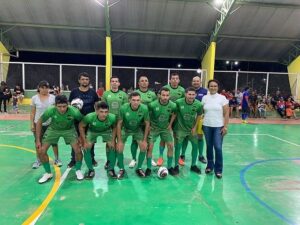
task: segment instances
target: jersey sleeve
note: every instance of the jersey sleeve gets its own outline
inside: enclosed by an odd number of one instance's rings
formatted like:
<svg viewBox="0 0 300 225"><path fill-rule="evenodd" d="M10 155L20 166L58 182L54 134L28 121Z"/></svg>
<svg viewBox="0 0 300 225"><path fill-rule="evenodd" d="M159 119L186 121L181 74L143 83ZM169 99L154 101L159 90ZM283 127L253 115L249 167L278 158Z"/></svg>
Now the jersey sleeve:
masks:
<svg viewBox="0 0 300 225"><path fill-rule="evenodd" d="M83 115L81 113L78 109L73 107L74 109L74 115L75 121L76 119L79 123L83 118Z"/></svg>
<svg viewBox="0 0 300 225"><path fill-rule="evenodd" d="M115 127L117 123L117 116L113 114L110 115L112 127Z"/></svg>
<svg viewBox="0 0 300 225"><path fill-rule="evenodd" d="M226 99L223 95L222 98L223 96L222 101L222 106L224 106L228 104L229 103L228 99Z"/></svg>
<svg viewBox="0 0 300 225"><path fill-rule="evenodd" d="M102 100L107 103L107 93L109 92L105 91L102 97Z"/></svg>
<svg viewBox="0 0 300 225"><path fill-rule="evenodd" d="M99 97L96 91L94 91L94 103L98 102L99 101Z"/></svg>
<svg viewBox="0 0 300 225"><path fill-rule="evenodd" d="M44 113L43 113L41 117L42 121L42 123L46 122L48 119L52 117L55 109L54 107L50 107L46 109Z"/></svg>
<svg viewBox="0 0 300 225"><path fill-rule="evenodd" d="M85 115L81 121L86 127L89 123L89 121L90 117L88 113L86 116Z"/></svg>
<svg viewBox="0 0 300 225"><path fill-rule="evenodd" d="M69 102L71 102L74 98L74 90L72 90L69 96Z"/></svg>
<svg viewBox="0 0 300 225"><path fill-rule="evenodd" d="M31 99L31 104L29 104L33 107L37 106L36 105L36 96L33 96Z"/></svg>
<svg viewBox="0 0 300 225"><path fill-rule="evenodd" d="M124 107L121 107L119 113L118 118L119 120L123 120L124 116Z"/></svg>

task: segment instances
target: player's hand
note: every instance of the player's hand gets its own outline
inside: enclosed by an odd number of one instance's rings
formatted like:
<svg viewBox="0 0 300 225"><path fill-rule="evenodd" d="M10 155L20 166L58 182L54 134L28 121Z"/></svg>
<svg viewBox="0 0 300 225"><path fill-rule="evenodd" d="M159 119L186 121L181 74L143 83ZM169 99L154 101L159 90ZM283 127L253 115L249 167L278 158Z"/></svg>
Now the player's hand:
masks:
<svg viewBox="0 0 300 225"><path fill-rule="evenodd" d="M117 143L116 148L118 151L122 151L124 148L124 143L120 141L120 142Z"/></svg>
<svg viewBox="0 0 300 225"><path fill-rule="evenodd" d="M221 135L224 137L227 133L227 129L228 128L224 127L222 128L221 129Z"/></svg>
<svg viewBox="0 0 300 225"><path fill-rule="evenodd" d="M191 131L193 137L194 136L196 135L196 128L194 126Z"/></svg>
<svg viewBox="0 0 300 225"><path fill-rule="evenodd" d="M140 146L142 150L143 149L147 149L147 141L143 140L140 145L142 146Z"/></svg>

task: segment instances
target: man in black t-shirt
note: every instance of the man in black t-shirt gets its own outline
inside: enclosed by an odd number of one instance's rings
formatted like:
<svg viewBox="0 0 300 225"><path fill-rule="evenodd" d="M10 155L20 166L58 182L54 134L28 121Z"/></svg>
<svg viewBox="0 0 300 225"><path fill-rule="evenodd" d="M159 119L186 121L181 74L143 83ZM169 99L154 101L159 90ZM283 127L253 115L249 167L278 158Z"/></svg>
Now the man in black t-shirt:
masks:
<svg viewBox="0 0 300 225"><path fill-rule="evenodd" d="M96 91L90 88L90 79L88 73L84 72L80 73L78 79L79 87L72 90L69 97L69 102L71 103L73 99L80 98L83 102L83 106L81 110L80 111L83 115L87 115L87 114L95 111L94 105L99 99L98 95L97 95ZM72 156L71 160L68 165L69 169L75 165L75 156L73 148L72 151ZM94 146L94 144L91 150L92 157L92 161L94 166L97 166L97 163L95 159ZM77 130L79 135L78 124L75 124Z"/></svg>

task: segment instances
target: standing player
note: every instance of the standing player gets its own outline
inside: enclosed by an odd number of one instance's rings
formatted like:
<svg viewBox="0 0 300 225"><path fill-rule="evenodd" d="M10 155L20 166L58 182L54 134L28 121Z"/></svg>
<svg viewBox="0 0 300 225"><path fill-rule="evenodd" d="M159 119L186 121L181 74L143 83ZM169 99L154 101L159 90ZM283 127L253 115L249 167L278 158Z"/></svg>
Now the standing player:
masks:
<svg viewBox="0 0 300 225"><path fill-rule="evenodd" d="M114 76L110 78L111 90L107 91L104 92L103 97L103 101L107 103L109 106L109 112L115 115L118 117L120 109L120 107L124 104L128 102L128 97L126 93L124 91L120 90L119 89L120 84L119 79L118 77L114 77ZM105 146L107 147L106 149L107 161L105 165L105 169L107 169L110 161L109 158L109 146ZM116 141L114 140L113 140L114 142Z"/></svg>
<svg viewBox="0 0 300 225"><path fill-rule="evenodd" d="M203 155L204 143L203 136L203 132L202 128L203 118L200 118L199 121L197 121L198 126L196 130L198 142L199 158L198 156L199 161L205 164L208 163ZM199 76L195 76L192 80L192 87L195 88L196 92L196 99L200 101L201 103L203 96L207 95L207 89L201 87L201 79ZM182 149L182 153L181 153L179 161L183 161L184 163L186 148L188 146L183 146Z"/></svg>
<svg viewBox="0 0 300 225"><path fill-rule="evenodd" d="M145 173L142 169L142 165L146 154L147 146L147 140L150 126L148 109L146 105L141 104L141 98L139 93L134 92L129 95L129 103L124 104L121 108L117 126L117 153L118 165L120 169L118 176L119 180L123 178L125 173L124 164L124 157L123 153L124 149L124 144L129 136L132 136L132 139L136 140L140 148L140 152L138 158L138 163L136 171L137 175L141 177L145 177ZM123 127L123 133L121 132Z"/></svg>
<svg viewBox="0 0 300 225"><path fill-rule="evenodd" d="M30 115L31 127L31 131L33 132L35 139L37 138L36 133L36 125L41 116L48 107L54 105L55 103L55 96L50 94L49 95L49 90L50 84L46 81L41 81L38 85L38 94L34 95L31 99L31 111ZM58 155L58 146L56 145L52 145L53 150L55 158L54 164L60 167L62 164L61 160L59 160ZM51 121L49 120L45 121L42 125L41 137L42 137ZM37 158L36 162L33 163L32 168L34 169L38 168L41 164L40 160L37 153ZM35 150L38 151L38 149Z"/></svg>
<svg viewBox="0 0 300 225"><path fill-rule="evenodd" d="M241 104L242 108L242 123L248 123L247 120L250 110L249 97L249 87L246 87L244 90Z"/></svg>
<svg viewBox="0 0 300 225"><path fill-rule="evenodd" d="M175 126L174 127L175 149L175 165L174 169L176 173L179 173L178 159L179 159L180 152L183 142L187 138L191 142L192 146L192 156L191 171L201 174L201 170L196 166L197 156L198 151L197 150L197 142L198 142L196 134L197 122L200 118L202 114L202 103L195 99L196 95L196 90L192 87L185 89L185 98L178 99L176 102L177 106Z"/></svg>
<svg viewBox="0 0 300 225"><path fill-rule="evenodd" d="M90 81L89 74L85 72L79 74L78 79L79 87L72 90L69 97L69 102L72 102L72 100L78 98L82 100L83 102L83 106L81 110L80 111L83 115L87 115L87 114L95 111L94 106L95 104L99 99L97 94L96 91L90 88ZM75 165L75 155L73 149L72 150L71 157L71 161L69 162L68 167L71 168ZM95 159L94 149L94 145L91 150L93 165L97 167L97 163ZM78 124L76 124L76 130L78 131L78 135L79 135L78 126Z"/></svg>
<svg viewBox="0 0 300 225"><path fill-rule="evenodd" d="M115 115L109 112L109 107L107 103L103 102L98 102L95 106L96 112L88 113L79 124L80 137L83 145L84 151L84 158L86 163L89 170L86 178L94 178L95 172L92 164L91 151L92 146L97 142L98 136L102 136L103 142L106 142L107 147L108 151L108 158L111 163L108 174L113 178L117 178L116 174L115 174L113 166L115 165L115 146L116 130L116 126L117 120ZM87 135L86 131L87 129Z"/></svg>
<svg viewBox="0 0 300 225"><path fill-rule="evenodd" d="M183 87L179 85L180 81L179 74L177 73L172 73L170 76L169 84L164 86L164 87L169 89L170 91L170 100L174 102L178 99L183 98L185 95L185 91ZM157 165L160 166L163 164L163 156L165 145L165 143L161 141L159 147L159 154L160 154L159 158L157 162ZM183 148L186 148L188 143L186 140L183 145ZM179 162L182 163L183 163L184 166L184 162Z"/></svg>
<svg viewBox="0 0 300 225"><path fill-rule="evenodd" d="M149 82L147 77L145 76L140 76L138 84L139 88L136 92L140 94L141 98L141 103L145 104L147 107L149 103L157 99L157 97L155 93L153 91L149 90ZM138 144L136 140L132 140L131 149L132 159L129 165L130 168L133 168L136 164L136 156L137 152ZM153 160L151 165L156 166L156 164Z"/></svg>
<svg viewBox="0 0 300 225"><path fill-rule="evenodd" d="M152 152L154 144L158 136L167 146L168 150L167 157L168 155L167 166L170 175L176 175L176 174L172 166L173 154L173 146L172 125L173 121L171 121L172 115L175 115L176 108L176 104L169 100L170 96L170 92L168 88L163 87L159 92L159 99L152 102L148 105L149 112L150 118L150 127L151 125L150 133L148 139L149 146L147 154L147 168L145 174L147 176L151 175L151 170ZM176 118L173 116L174 120Z"/></svg>
<svg viewBox="0 0 300 225"><path fill-rule="evenodd" d="M44 183L51 179L53 175L50 168L49 159L47 152L50 146L58 143L60 137L64 138L66 144L70 144L74 150L75 154L76 162L76 175L78 180L82 180L84 178L81 171L82 159L82 154L78 142L77 133L75 129L74 122L82 120L82 114L75 108L71 106L68 106L68 100L66 96L62 95L55 96L55 106L50 107L46 110L38 121L36 125L36 148L38 149L39 157L41 161L46 172L38 181L40 183ZM51 121L41 141L42 127L43 123L49 120L50 118Z"/></svg>

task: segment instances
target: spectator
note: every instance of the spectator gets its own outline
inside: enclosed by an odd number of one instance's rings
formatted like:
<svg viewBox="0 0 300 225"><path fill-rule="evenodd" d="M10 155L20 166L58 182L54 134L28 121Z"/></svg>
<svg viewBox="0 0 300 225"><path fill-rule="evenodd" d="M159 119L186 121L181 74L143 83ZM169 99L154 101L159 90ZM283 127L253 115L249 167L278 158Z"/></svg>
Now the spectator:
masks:
<svg viewBox="0 0 300 225"><path fill-rule="evenodd" d="M294 108L294 102L293 104L292 99L290 96L285 103L286 112L286 116L289 120L292 116L296 119L297 119Z"/></svg>
<svg viewBox="0 0 300 225"><path fill-rule="evenodd" d="M22 102L24 98L24 92L25 94L23 87L22 89L21 85L17 84L14 89L14 93L16 93L19 103L22 104Z"/></svg>
<svg viewBox="0 0 300 225"><path fill-rule="evenodd" d="M16 92L14 92L12 96L12 104L14 113L17 113L15 114L19 113L18 108L18 96Z"/></svg>
<svg viewBox="0 0 300 225"><path fill-rule="evenodd" d="M2 112L2 102L3 104L4 113L7 113L7 104L9 101L12 95L11 96L11 92L7 85L5 81L2 81L0 87L0 112Z"/></svg>
<svg viewBox="0 0 300 225"><path fill-rule="evenodd" d="M257 96L256 91L252 91L252 92L249 97L250 109L250 116L252 113L253 118L256 118L257 116L257 108L258 100Z"/></svg>
<svg viewBox="0 0 300 225"><path fill-rule="evenodd" d="M105 90L102 82L100 82L99 85L98 90L96 91L99 98L100 99L101 99Z"/></svg>
<svg viewBox="0 0 300 225"><path fill-rule="evenodd" d="M233 111L234 109L236 113L234 114L236 114L235 117L238 118L239 116L239 105L236 97L234 97L230 100L229 100L230 116L232 119L233 117Z"/></svg>
<svg viewBox="0 0 300 225"><path fill-rule="evenodd" d="M276 108L278 113L281 117L282 118L286 118L285 113L285 102L283 98L284 97L280 97L279 101L277 103Z"/></svg>
<svg viewBox="0 0 300 225"><path fill-rule="evenodd" d="M260 118L266 118L266 102L263 100L259 100L258 105L257 109L258 108Z"/></svg>

